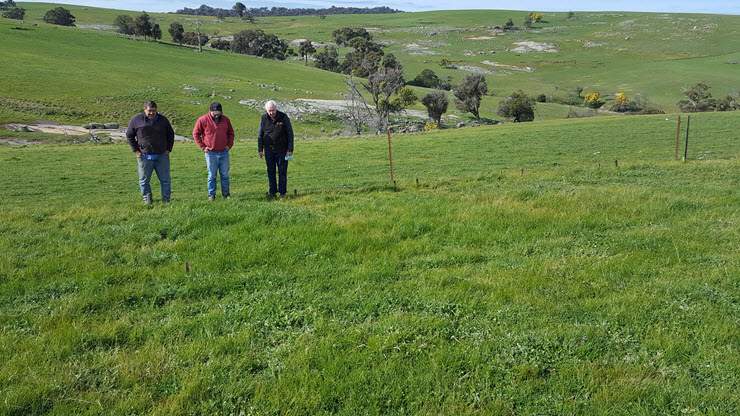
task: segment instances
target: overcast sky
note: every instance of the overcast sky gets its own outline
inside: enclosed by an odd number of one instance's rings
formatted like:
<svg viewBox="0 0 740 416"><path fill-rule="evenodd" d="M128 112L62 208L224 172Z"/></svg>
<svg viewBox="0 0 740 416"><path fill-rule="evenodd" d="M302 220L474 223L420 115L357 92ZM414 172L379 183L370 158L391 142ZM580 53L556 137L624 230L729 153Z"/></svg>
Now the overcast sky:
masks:
<svg viewBox="0 0 740 416"><path fill-rule="evenodd" d="M452 7L456 9L490 9L540 11L628 11L727 14L740 15L740 0L623 0L619 1L581 0L554 2L550 0L523 0L511 1L489 0L466 0L459 2L451 2L447 0L355 0L328 1L320 0L298 0L282 2L240 0L248 8L257 7L294 7L323 8L332 6L343 7L367 7L386 6L406 11L446 10ZM173 12L183 7L196 8L203 4L215 7L230 9L238 0L131 0L127 1L115 0L67 0L60 3L149 12Z"/></svg>

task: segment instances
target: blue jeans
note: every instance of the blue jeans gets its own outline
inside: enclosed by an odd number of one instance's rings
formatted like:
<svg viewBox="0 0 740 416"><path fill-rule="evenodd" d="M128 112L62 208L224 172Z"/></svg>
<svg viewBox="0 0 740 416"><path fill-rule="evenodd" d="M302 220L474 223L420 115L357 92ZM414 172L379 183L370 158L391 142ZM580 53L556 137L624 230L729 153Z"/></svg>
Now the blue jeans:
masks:
<svg viewBox="0 0 740 416"><path fill-rule="evenodd" d="M137 157L138 165L139 183L143 198L146 198L146 195L151 193L150 180L154 170L160 182L161 187L162 201L170 201L171 186L170 165L169 155L164 153L154 160L148 160L143 156Z"/></svg>
<svg viewBox="0 0 740 416"><path fill-rule="evenodd" d="M216 181L217 174L220 175L221 191L223 196L230 196L229 181L229 172L230 166L228 150L219 153L212 151L208 153L205 153L205 157L208 171L207 188L209 196L215 196L217 186Z"/></svg>
<svg viewBox="0 0 740 416"><path fill-rule="evenodd" d="M265 151L264 154L267 166L267 172L269 184L269 191L270 195L274 195L279 191L280 195L285 195L287 191L287 172L288 162L285 158L286 152L275 152ZM276 167L278 174L278 180L276 184L276 177L275 179Z"/></svg>

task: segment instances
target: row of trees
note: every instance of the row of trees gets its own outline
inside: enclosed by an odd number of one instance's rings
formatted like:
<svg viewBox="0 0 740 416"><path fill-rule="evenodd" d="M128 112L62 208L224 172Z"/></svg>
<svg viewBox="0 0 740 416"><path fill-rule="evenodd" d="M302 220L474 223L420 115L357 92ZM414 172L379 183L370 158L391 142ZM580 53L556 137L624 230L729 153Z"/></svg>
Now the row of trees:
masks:
<svg viewBox="0 0 740 416"><path fill-rule="evenodd" d="M118 32L127 35L133 35L142 37L146 40L149 38L156 40L162 39L162 31L159 25L155 21L156 19L145 12L143 13L134 17L127 15L118 15L114 20L113 25L118 27ZM173 35L173 40L177 41L174 36Z"/></svg>
<svg viewBox="0 0 740 416"><path fill-rule="evenodd" d="M298 16L360 14L378 14L401 13L404 11L390 8L385 6L369 8L345 7L339 7L333 6L329 8L318 9L310 8L294 8L276 7L246 8L243 3L237 2L232 9L215 8L205 5L201 5L198 9L193 9L185 7L176 11L175 14L213 16L242 17L246 15L256 17L283 16Z"/></svg>

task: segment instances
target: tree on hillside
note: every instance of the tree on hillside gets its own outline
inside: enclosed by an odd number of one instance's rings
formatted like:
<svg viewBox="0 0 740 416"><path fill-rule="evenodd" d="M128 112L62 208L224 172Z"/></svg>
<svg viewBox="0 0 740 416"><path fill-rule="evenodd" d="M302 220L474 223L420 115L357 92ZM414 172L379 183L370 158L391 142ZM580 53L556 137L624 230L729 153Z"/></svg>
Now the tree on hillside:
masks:
<svg viewBox="0 0 740 416"><path fill-rule="evenodd" d="M299 46L298 51L300 55L305 61L304 65L307 65L307 62L308 56L313 54L317 51L316 50L312 43L308 38L307 40L300 42Z"/></svg>
<svg viewBox="0 0 740 416"><path fill-rule="evenodd" d="M529 15L527 15L524 20L524 26L527 28L531 28L533 20L531 14Z"/></svg>
<svg viewBox="0 0 740 416"><path fill-rule="evenodd" d="M149 16L145 11L143 13L135 17L133 26L134 32L136 36L144 37L145 40L152 35L152 25Z"/></svg>
<svg viewBox="0 0 740 416"><path fill-rule="evenodd" d="M506 118L512 119L516 122L534 121L535 100L523 93L524 92L520 90L513 93L508 97L502 101L496 111L496 113Z"/></svg>
<svg viewBox="0 0 740 416"><path fill-rule="evenodd" d="M347 113L345 122L357 135L361 134L364 127L372 117L372 112L370 108L359 90L354 77L350 76L347 81L348 90L343 96L346 105Z"/></svg>
<svg viewBox="0 0 740 416"><path fill-rule="evenodd" d="M285 54L288 48L286 43L273 34L267 34L260 29L254 30L243 30L235 35L231 44L232 52L251 55L270 59L281 60L285 60Z"/></svg>
<svg viewBox="0 0 740 416"><path fill-rule="evenodd" d="M156 41L156 40L160 40L162 37L162 31L159 24L155 23L152 27L151 33L151 37Z"/></svg>
<svg viewBox="0 0 740 416"><path fill-rule="evenodd" d="M433 120L435 125L440 125L441 121L441 117L447 110L449 101L445 93L440 90L433 90L424 97L422 98L421 102L427 109L428 116Z"/></svg>
<svg viewBox="0 0 740 416"><path fill-rule="evenodd" d="M172 22L169 27L168 31L173 41L178 43L182 47L184 33L184 29L181 23L177 22Z"/></svg>
<svg viewBox="0 0 740 416"><path fill-rule="evenodd" d="M0 1L0 10L8 10L17 7L14 1L13 0L9 0L7 1Z"/></svg>
<svg viewBox="0 0 740 416"><path fill-rule="evenodd" d="M246 7L243 3L239 2L235 2L237 3L233 6L233 10L236 11L236 12L240 18L243 17Z"/></svg>
<svg viewBox="0 0 740 416"><path fill-rule="evenodd" d="M23 20L25 16L25 9L18 7L11 7L2 13L2 17L10 19L21 20Z"/></svg>
<svg viewBox="0 0 740 416"><path fill-rule="evenodd" d="M482 74L467 74L463 80L453 87L452 92L456 99L455 103L458 109L463 112L469 112L473 114L477 120L480 120L479 110L482 97L486 95L487 91L487 84L485 78Z"/></svg>
<svg viewBox="0 0 740 416"><path fill-rule="evenodd" d="M372 41L372 35L365 30L367 29L361 28L344 27L334 30L332 33L332 37L335 43L340 46L349 46L351 41L355 38L359 37L364 39L369 42Z"/></svg>
<svg viewBox="0 0 740 416"><path fill-rule="evenodd" d="M512 19L510 18L506 23L504 26L504 30L510 30L514 28L514 23Z"/></svg>
<svg viewBox="0 0 740 416"><path fill-rule="evenodd" d="M323 50L315 54L314 57L316 67L320 69L335 72L339 72L339 56L336 47L332 46L325 46Z"/></svg>
<svg viewBox="0 0 740 416"><path fill-rule="evenodd" d="M389 53L384 55L382 63L382 67L387 68L391 68L402 69L402 64L398 60L393 53Z"/></svg>
<svg viewBox="0 0 740 416"><path fill-rule="evenodd" d="M362 83L363 87L369 92L375 107L375 122L376 132L379 134L385 131L388 125L390 112L393 109L390 102L391 98L395 92L404 86L404 82L401 69L392 68L382 68L382 69L370 75L366 82Z"/></svg>
<svg viewBox="0 0 740 416"><path fill-rule="evenodd" d="M684 95L686 98L677 102L677 105L682 112L700 112L713 111L717 105L716 100L712 98L712 95L709 91L710 87L701 82L689 88L684 88Z"/></svg>
<svg viewBox="0 0 740 416"><path fill-rule="evenodd" d="M45 14L43 18L44 22L51 24L59 25L64 26L75 26L75 16L72 15L70 11L62 7L56 7L56 8L48 10Z"/></svg>
<svg viewBox="0 0 740 416"><path fill-rule="evenodd" d="M417 86L428 88L433 88L439 85L440 81L437 75L432 70L428 69L424 69L412 81L407 84Z"/></svg>
<svg viewBox="0 0 740 416"><path fill-rule="evenodd" d="M535 12L531 12L527 15L532 19L533 22L538 22L542 21L543 16L541 13Z"/></svg>
<svg viewBox="0 0 740 416"><path fill-rule="evenodd" d="M134 31L133 27L134 23L133 17L129 15L117 15L113 22L113 26L119 27L118 28L117 32L125 35L133 35Z"/></svg>

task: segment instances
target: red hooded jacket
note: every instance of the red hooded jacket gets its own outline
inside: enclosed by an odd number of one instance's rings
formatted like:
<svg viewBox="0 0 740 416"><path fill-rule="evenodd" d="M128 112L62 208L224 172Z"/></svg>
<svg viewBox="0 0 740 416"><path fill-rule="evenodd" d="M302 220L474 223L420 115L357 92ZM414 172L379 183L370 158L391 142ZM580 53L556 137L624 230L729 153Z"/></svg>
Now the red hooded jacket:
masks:
<svg viewBox="0 0 740 416"><path fill-rule="evenodd" d="M198 119L193 131L193 137L197 145L204 151L207 147L213 151L219 153L225 151L227 146L230 150L233 147L234 137L235 136L233 128L228 117L221 115L221 120L217 125L209 112Z"/></svg>

